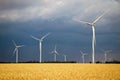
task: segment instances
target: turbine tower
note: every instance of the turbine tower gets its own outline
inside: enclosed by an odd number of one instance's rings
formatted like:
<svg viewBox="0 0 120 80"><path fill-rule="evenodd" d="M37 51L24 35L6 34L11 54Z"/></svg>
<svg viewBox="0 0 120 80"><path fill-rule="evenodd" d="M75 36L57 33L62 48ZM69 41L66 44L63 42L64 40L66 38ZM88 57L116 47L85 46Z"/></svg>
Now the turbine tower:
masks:
<svg viewBox="0 0 120 80"><path fill-rule="evenodd" d="M73 20L83 24L86 24L92 27L92 63L95 63L95 30L96 22L97 22L102 18L105 13L103 13L103 14L93 21L92 23L78 20L79 19L75 19Z"/></svg>
<svg viewBox="0 0 120 80"><path fill-rule="evenodd" d="M104 64L106 62L108 58L107 54L112 51L110 50L105 50L107 51L103 50L104 54Z"/></svg>
<svg viewBox="0 0 120 80"><path fill-rule="evenodd" d="M54 60L56 63L56 56L59 55L59 54L56 49L56 44L55 47L53 51L50 53L54 54Z"/></svg>
<svg viewBox="0 0 120 80"><path fill-rule="evenodd" d="M85 53L81 51L80 52L82 56L83 64L85 61L84 56L85 58L86 53Z"/></svg>
<svg viewBox="0 0 120 80"><path fill-rule="evenodd" d="M63 55L65 63L67 60L67 55Z"/></svg>
<svg viewBox="0 0 120 80"><path fill-rule="evenodd" d="M45 35L41 38L40 39L35 37L31 35L31 38L35 39L35 40L39 41L39 49L40 53L39 60L40 64L42 61L42 41L51 33L49 33Z"/></svg>
<svg viewBox="0 0 120 80"><path fill-rule="evenodd" d="M14 44L15 48L13 53L16 54L16 63L18 63L18 54L19 50L17 50L25 45L16 45L16 44L14 40L12 40L13 44Z"/></svg>

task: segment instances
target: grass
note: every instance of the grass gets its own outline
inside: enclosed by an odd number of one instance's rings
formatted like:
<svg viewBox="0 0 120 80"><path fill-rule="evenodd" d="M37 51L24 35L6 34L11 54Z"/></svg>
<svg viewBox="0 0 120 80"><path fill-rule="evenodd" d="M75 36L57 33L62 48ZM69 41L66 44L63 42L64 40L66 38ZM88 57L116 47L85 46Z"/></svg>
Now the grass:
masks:
<svg viewBox="0 0 120 80"><path fill-rule="evenodd" d="M37 63L33 64L27 64L23 63L25 64L19 63L21 64L0 64L0 80L120 80L120 64L68 64L70 63L62 64L41 64Z"/></svg>

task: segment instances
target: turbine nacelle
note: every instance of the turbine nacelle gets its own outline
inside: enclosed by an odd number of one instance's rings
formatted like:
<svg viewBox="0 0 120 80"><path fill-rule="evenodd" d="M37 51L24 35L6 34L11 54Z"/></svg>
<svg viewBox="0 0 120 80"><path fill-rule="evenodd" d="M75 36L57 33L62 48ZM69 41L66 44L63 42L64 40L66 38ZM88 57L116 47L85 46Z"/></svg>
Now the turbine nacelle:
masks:
<svg viewBox="0 0 120 80"><path fill-rule="evenodd" d="M87 56L87 54L81 51L80 52L82 56L82 59L86 54Z"/></svg>
<svg viewBox="0 0 120 80"><path fill-rule="evenodd" d="M85 53L81 55L83 56L81 57L83 57L88 54Z"/></svg>
<svg viewBox="0 0 120 80"><path fill-rule="evenodd" d="M59 54L56 49L56 44L54 49L51 53L59 55Z"/></svg>
<svg viewBox="0 0 120 80"><path fill-rule="evenodd" d="M59 55L59 53L55 50L56 51L52 51L51 53Z"/></svg>
<svg viewBox="0 0 120 80"><path fill-rule="evenodd" d="M81 50L80 52L82 55L86 55L86 53L82 52Z"/></svg>
<svg viewBox="0 0 120 80"><path fill-rule="evenodd" d="M24 46L25 45L17 45L13 39L12 41L14 45L17 49Z"/></svg>
<svg viewBox="0 0 120 80"><path fill-rule="evenodd" d="M95 23L91 23L91 26L94 27L95 27Z"/></svg>
<svg viewBox="0 0 120 80"><path fill-rule="evenodd" d="M39 42L42 42L44 40L40 39Z"/></svg>
<svg viewBox="0 0 120 80"><path fill-rule="evenodd" d="M84 24L91 26L94 26L95 28L95 23L85 22L87 21L82 21L77 19L73 19L74 21Z"/></svg>
<svg viewBox="0 0 120 80"><path fill-rule="evenodd" d="M25 46L23 45L19 45L21 46L16 46L16 48L19 48Z"/></svg>
<svg viewBox="0 0 120 80"><path fill-rule="evenodd" d="M41 38L40 39L36 37L31 35L31 39L32 38L40 42L42 42L44 39L45 38L49 35L51 34L49 33L45 35Z"/></svg>
<svg viewBox="0 0 120 80"><path fill-rule="evenodd" d="M55 51L55 54L59 55L57 51Z"/></svg>

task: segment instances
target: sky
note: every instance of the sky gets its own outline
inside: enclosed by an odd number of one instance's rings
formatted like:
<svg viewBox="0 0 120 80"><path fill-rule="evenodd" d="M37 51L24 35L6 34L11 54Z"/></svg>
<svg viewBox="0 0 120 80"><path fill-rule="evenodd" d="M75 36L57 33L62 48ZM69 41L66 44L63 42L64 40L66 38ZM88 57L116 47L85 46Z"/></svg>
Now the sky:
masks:
<svg viewBox="0 0 120 80"><path fill-rule="evenodd" d="M67 55L67 60L69 61L73 61L82 62L81 53L80 55L80 50L86 53L85 60L86 62L90 62L92 60L91 58L91 54L92 50L91 47L92 35L92 31L91 27L83 24L81 24L73 20L73 19L84 20L82 21L92 22L98 17L105 12L108 11L96 24L95 31L96 29L96 36L95 57L95 61L104 61L104 54L103 50L111 50L111 51L108 55L108 60L120 60L120 7L120 0L0 0L0 62L5 62L3 61L11 62L15 62L15 55L13 52L15 47L12 42L13 39L17 45L25 45L24 47L20 48L19 49L19 61L38 61L39 59L39 42L31 38L30 35L40 38L46 34L49 33L51 34L43 40L45 41L42 42L43 46L42 61L52 61L53 59L53 54L50 53L53 51L55 45L57 46L57 50L59 54L58 56L57 54L57 60L59 61L63 61L63 54Z"/></svg>

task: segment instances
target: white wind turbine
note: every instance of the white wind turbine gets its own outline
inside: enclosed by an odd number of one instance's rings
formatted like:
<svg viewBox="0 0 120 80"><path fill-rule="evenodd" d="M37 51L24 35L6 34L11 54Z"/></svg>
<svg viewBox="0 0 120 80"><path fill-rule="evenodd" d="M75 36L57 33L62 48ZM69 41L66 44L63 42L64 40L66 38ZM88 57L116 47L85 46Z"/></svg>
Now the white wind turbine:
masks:
<svg viewBox="0 0 120 80"><path fill-rule="evenodd" d="M92 63L95 63L95 28L96 22L97 22L102 18L105 13L103 13L103 14L93 21L92 23L78 20L79 19L73 19L73 20L78 22L81 23L86 24L92 27Z"/></svg>
<svg viewBox="0 0 120 80"><path fill-rule="evenodd" d="M104 54L104 62L106 62L108 58L106 57L108 57L107 54L112 51L110 50L105 50L107 51L103 50Z"/></svg>
<svg viewBox="0 0 120 80"><path fill-rule="evenodd" d="M85 58L84 60L85 56L86 54L87 56L87 54L81 51L80 52L82 56L83 63L85 62Z"/></svg>
<svg viewBox="0 0 120 80"><path fill-rule="evenodd" d="M51 33L49 33L45 35L41 38L40 39L35 37L31 35L32 38L38 41L39 41L39 50L40 48L39 52L40 50L40 56L39 61L41 64L42 60L42 41Z"/></svg>
<svg viewBox="0 0 120 80"><path fill-rule="evenodd" d="M19 50L17 50L25 45L16 45L16 44L14 40L12 40L13 44L14 44L15 48L13 53L16 54L16 63L18 63L18 54Z"/></svg>
<svg viewBox="0 0 120 80"><path fill-rule="evenodd" d="M65 63L67 60L67 55L63 55Z"/></svg>
<svg viewBox="0 0 120 80"><path fill-rule="evenodd" d="M56 61L56 56L59 55L59 54L56 49L56 44L55 47L53 51L50 53L54 54L54 61Z"/></svg>

